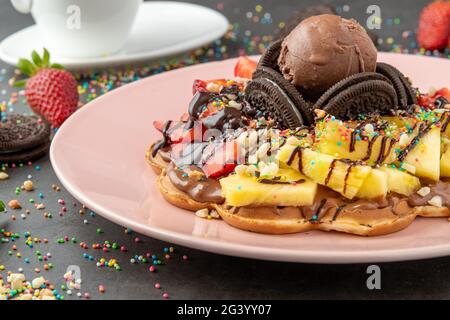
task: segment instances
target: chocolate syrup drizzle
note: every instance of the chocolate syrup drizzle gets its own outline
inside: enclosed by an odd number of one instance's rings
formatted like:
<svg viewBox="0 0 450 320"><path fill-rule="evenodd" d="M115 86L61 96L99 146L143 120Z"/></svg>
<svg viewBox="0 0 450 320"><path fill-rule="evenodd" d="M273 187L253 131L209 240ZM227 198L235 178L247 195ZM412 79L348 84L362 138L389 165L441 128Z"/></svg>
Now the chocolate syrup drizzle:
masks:
<svg viewBox="0 0 450 320"><path fill-rule="evenodd" d="M162 131L162 139L154 145L152 152L152 156L155 157L160 149L166 146L166 145L168 141L168 131L172 122L171 119L164 124Z"/></svg>
<svg viewBox="0 0 450 320"><path fill-rule="evenodd" d="M410 152L414 149L419 142L419 141L424 135L430 131L434 123L426 125L425 123L421 123L419 126L418 133L412 140L408 146L399 153L398 158L399 161L403 161L409 153Z"/></svg>

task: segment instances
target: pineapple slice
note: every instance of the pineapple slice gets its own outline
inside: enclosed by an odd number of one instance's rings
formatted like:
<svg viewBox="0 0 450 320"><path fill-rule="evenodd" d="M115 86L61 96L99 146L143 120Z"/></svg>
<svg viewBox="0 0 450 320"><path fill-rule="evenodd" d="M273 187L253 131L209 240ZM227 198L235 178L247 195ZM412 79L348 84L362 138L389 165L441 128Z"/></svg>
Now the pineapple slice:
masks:
<svg viewBox="0 0 450 320"><path fill-rule="evenodd" d="M443 141L441 150L442 148L443 153L440 160L440 173L441 177L450 177L450 140L444 138L444 143Z"/></svg>
<svg viewBox="0 0 450 320"><path fill-rule="evenodd" d="M372 170L370 166L361 165L351 162L337 159L327 154L322 154L307 148L301 148L293 144L289 144L281 148L277 156L279 161L301 172L306 176L319 184L324 185L350 199L355 197L365 180Z"/></svg>
<svg viewBox="0 0 450 320"><path fill-rule="evenodd" d="M289 168L285 169L278 169L276 176L280 178L280 184L264 183L260 182L262 177L258 178L254 176L236 174L220 179L220 183L222 188L222 194L226 200L226 204L239 207L246 206L307 206L313 204L317 190L317 184L306 178L298 172Z"/></svg>
<svg viewBox="0 0 450 320"><path fill-rule="evenodd" d="M353 160L363 160L370 164L380 163L390 163L394 162L396 158L395 149L398 144L394 138L384 137L372 131L368 133L365 132L366 129L373 130L373 125L369 124L361 128L339 120L331 120L328 117L326 120L318 122L316 126L316 132L317 140L314 148L319 152L327 154L339 158L343 158ZM361 135L357 132L363 132L366 139L361 139Z"/></svg>
<svg viewBox="0 0 450 320"><path fill-rule="evenodd" d="M365 180L363 184L355 197L362 199L378 199L383 198L387 195L388 191L388 174L385 172L378 169L373 169L369 175Z"/></svg>
<svg viewBox="0 0 450 320"><path fill-rule="evenodd" d="M438 181L440 176L440 150L441 146L440 139L440 127L432 127L424 136L420 138L417 144L406 156L402 162L415 167L415 175L419 177L432 179L430 180Z"/></svg>
<svg viewBox="0 0 450 320"><path fill-rule="evenodd" d="M421 186L420 180L416 177L408 173L392 167L383 166L379 170L384 172L387 174L388 192L394 192L406 196L408 196L419 189Z"/></svg>

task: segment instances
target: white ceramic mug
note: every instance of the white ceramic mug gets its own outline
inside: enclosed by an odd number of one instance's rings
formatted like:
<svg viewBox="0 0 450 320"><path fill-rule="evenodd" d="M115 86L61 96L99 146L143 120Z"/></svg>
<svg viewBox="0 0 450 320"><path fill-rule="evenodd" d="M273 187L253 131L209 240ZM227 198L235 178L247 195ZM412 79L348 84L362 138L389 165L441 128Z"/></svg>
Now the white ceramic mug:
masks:
<svg viewBox="0 0 450 320"><path fill-rule="evenodd" d="M45 44L49 51L61 56L76 58L107 56L115 53L123 47L129 35L142 0L10 0L18 12L31 13L43 35Z"/></svg>

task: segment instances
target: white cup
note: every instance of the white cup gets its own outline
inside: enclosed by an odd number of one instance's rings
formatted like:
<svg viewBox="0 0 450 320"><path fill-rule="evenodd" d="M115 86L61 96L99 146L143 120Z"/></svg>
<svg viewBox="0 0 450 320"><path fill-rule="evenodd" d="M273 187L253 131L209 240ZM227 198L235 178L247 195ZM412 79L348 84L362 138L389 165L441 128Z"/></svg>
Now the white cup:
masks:
<svg viewBox="0 0 450 320"><path fill-rule="evenodd" d="M129 35L142 0L10 0L18 12L31 13L44 38L45 45L51 53L61 56L76 58L107 56L115 53L123 47Z"/></svg>

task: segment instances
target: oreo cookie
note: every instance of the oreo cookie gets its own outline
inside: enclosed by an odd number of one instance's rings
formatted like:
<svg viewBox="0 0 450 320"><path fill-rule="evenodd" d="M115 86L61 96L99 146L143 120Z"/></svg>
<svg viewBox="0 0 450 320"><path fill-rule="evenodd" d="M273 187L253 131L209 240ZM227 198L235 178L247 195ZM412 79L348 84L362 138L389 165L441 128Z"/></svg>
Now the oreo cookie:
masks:
<svg viewBox="0 0 450 320"><path fill-rule="evenodd" d="M362 73L358 73L348 77L338 82L326 91L319 99L314 105L314 109L323 109L330 101L334 97L339 93L355 85L366 81L377 80L384 81L390 84L390 80L383 75L378 73L372 72L364 72Z"/></svg>
<svg viewBox="0 0 450 320"><path fill-rule="evenodd" d="M245 90L246 99L250 105L262 112L262 116L272 118L277 126L281 128L287 128L294 129L303 126L305 122L301 114L292 100L278 84L272 80L265 78L260 78L250 81Z"/></svg>
<svg viewBox="0 0 450 320"><path fill-rule="evenodd" d="M46 155L47 154L51 143L49 138L46 142L33 148L22 151L9 153L0 153L0 163L22 163L38 159Z"/></svg>
<svg viewBox="0 0 450 320"><path fill-rule="evenodd" d="M396 91L398 98L398 104L402 109L406 109L407 107L417 103L416 95L415 91L411 86L408 80L398 69L391 65L386 63L377 63L376 72L382 74L388 78L392 83Z"/></svg>
<svg viewBox="0 0 450 320"><path fill-rule="evenodd" d="M259 61L257 66L257 70L263 67L267 67L279 72L278 62L278 58L281 51L281 46L283 39L280 39L270 44L264 52L261 57Z"/></svg>
<svg viewBox="0 0 450 320"><path fill-rule="evenodd" d="M397 95L395 89L389 82L382 80L368 80L346 87L341 84L341 88L335 88L333 92L329 92L326 105L315 105L318 107L342 120L357 119L361 115L376 113L379 114L393 114L397 107Z"/></svg>
<svg viewBox="0 0 450 320"><path fill-rule="evenodd" d="M307 125L312 124L314 120L314 116L313 111L309 103L305 101L305 100L297 89L278 72L270 67L260 67L256 69L253 75L253 79L268 79L276 83L284 92L288 96L302 116L304 124Z"/></svg>
<svg viewBox="0 0 450 320"><path fill-rule="evenodd" d="M23 162L36 159L46 154L50 145L50 136L51 132L49 124L37 116L33 115L29 116L16 114L8 114L0 123L0 163L4 163Z"/></svg>

